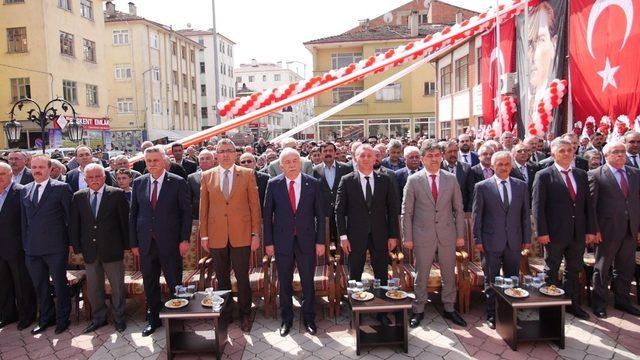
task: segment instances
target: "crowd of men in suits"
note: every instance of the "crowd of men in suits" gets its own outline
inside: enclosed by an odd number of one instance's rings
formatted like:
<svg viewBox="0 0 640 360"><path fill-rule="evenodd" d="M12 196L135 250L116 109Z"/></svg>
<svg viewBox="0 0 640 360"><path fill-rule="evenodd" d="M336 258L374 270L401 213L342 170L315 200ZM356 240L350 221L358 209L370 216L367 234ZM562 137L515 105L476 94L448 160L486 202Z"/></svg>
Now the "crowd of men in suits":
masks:
<svg viewBox="0 0 640 360"><path fill-rule="evenodd" d="M107 324L108 310L105 300L105 276L110 282L113 323L119 332L126 328L123 252L129 248L142 267L148 324L142 332L147 337L160 326L159 313L162 308L160 278L162 273L170 291L182 282L182 260L195 240L212 257L218 289L231 289L231 269L236 276L239 326L249 332L252 296L249 275L250 255L260 248L277 257L282 337L290 332L293 322L293 275L297 268L302 286L302 320L307 333L316 334L314 274L317 258L325 254L325 220L329 219L329 236L346 258L349 279L360 281L368 258L371 262L374 277L387 285L390 252L400 247L413 251L416 263L415 298L410 326L418 327L423 318L429 275L436 257L441 270L444 317L463 327L467 323L454 308L456 290L455 275L456 249L471 245L481 254L485 279L487 325L495 329L495 295L489 285L497 275L518 276L522 250L529 248L533 235L544 248L548 283L562 287L573 301L567 311L584 320L590 315L580 307L578 279L585 247L596 248L591 309L598 318L606 317L608 287L613 273L614 307L640 317L640 310L631 305L630 288L635 268L635 251L640 242L640 133L632 132L607 144L599 133L583 145L572 132L547 142L536 136L520 140L507 131L497 139L483 141L464 134L455 139L438 142L430 139L399 140L370 137L366 141L302 142L288 138L275 146L260 139L254 146L238 147L229 139L221 139L196 151L176 143L171 146L171 157L148 141L142 144L143 158L130 166L126 155L103 161L85 145L78 146L74 158L64 164L43 154L31 156L15 150L0 158L0 262L0 328L17 320L20 331L37 322L31 333L38 334L55 325L56 334L68 329L71 306L66 276L69 252L82 253L86 267L88 296L93 316L85 331L89 333ZM473 244L466 244L465 213L472 213ZM377 318L383 325L391 322L384 313Z"/></svg>

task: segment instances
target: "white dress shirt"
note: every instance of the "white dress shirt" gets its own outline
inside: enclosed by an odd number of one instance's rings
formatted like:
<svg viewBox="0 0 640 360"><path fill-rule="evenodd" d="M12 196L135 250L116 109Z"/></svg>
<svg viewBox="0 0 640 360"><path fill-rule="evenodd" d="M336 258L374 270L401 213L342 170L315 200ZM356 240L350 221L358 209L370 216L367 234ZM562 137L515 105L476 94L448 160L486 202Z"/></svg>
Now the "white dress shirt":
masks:
<svg viewBox="0 0 640 360"><path fill-rule="evenodd" d="M504 201L504 195L502 185L502 181L506 181L507 194L508 194L509 199L509 204L511 203L513 198L512 194L512 190L509 177L508 176L505 180L501 179L496 175L494 175L493 178L495 180L497 188L498 188L498 192L503 203Z"/></svg>
<svg viewBox="0 0 640 360"><path fill-rule="evenodd" d="M35 184L36 186L34 186L34 191L37 185L41 185L40 186L38 190L38 202L40 201L45 189L47 186L49 182L49 179L39 183L37 181ZM30 195L31 200L33 197L33 191Z"/></svg>
<svg viewBox="0 0 640 360"><path fill-rule="evenodd" d="M369 176L369 183L371 188L372 194L373 196L374 192L374 178L375 172L372 171L371 174L367 175L363 174L362 172L358 171L360 179L362 190L364 196L366 200L366 189L367 179L366 181L365 176Z"/></svg>
<svg viewBox="0 0 640 360"><path fill-rule="evenodd" d="M429 172L425 169L424 171L426 172L428 182L429 190L430 191L432 191L431 187L432 183L432 177L430 176L434 175L436 176L435 181L436 185L436 189L438 192L439 194L439 185L440 171L439 171L434 174L433 174Z"/></svg>
<svg viewBox="0 0 640 360"><path fill-rule="evenodd" d="M294 179L290 179L285 176L287 193L289 192L289 188L291 181L294 181L294 190L295 196L296 208L298 207L299 199L300 201L301 187L301 173Z"/></svg>
<svg viewBox="0 0 640 360"><path fill-rule="evenodd" d="M567 169L562 168L561 166L556 163L558 162L554 162L554 165L559 172L564 182L567 187L565 175L561 172L564 171L569 171L568 175L571 181L574 190L577 194L578 189L577 188L577 184L574 177L572 172L572 168L570 167Z"/></svg>
<svg viewBox="0 0 640 360"><path fill-rule="evenodd" d="M20 184L21 182L22 177L25 171L26 171L26 167L17 175L12 175L12 182L16 184Z"/></svg>
<svg viewBox="0 0 640 360"><path fill-rule="evenodd" d="M329 166L323 162L325 178L328 185L331 189L333 189L335 184L336 168L336 163L334 160L331 166Z"/></svg>
<svg viewBox="0 0 640 360"><path fill-rule="evenodd" d="M235 165L233 165L228 169L225 169L221 166L219 168L220 188L221 192L225 193L224 192L223 188L225 173L229 169L229 192L230 195L233 188L233 181L235 169Z"/></svg>
<svg viewBox="0 0 640 360"><path fill-rule="evenodd" d="M158 179L155 179L151 174L150 178L149 199L152 200L153 192L153 186L154 188L153 182L157 180L157 199L159 199L159 197L161 190L162 185L165 178L166 172L164 169Z"/></svg>
<svg viewBox="0 0 640 360"><path fill-rule="evenodd" d="M90 196L89 200L90 204L91 204L96 193L97 193L97 204L96 209L99 210L102 197L103 196L106 185L102 184L104 185L96 192L90 189Z"/></svg>
<svg viewBox="0 0 640 360"><path fill-rule="evenodd" d="M459 151L459 161L461 161L470 165L472 164L471 152L463 153L465 152ZM465 158L466 156L466 160Z"/></svg>

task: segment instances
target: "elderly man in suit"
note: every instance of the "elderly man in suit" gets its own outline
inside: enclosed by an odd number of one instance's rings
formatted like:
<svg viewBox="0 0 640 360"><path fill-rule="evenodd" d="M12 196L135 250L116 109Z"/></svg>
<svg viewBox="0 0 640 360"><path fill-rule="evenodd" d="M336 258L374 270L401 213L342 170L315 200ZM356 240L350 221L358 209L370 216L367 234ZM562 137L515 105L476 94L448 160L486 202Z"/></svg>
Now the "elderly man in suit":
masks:
<svg viewBox="0 0 640 360"><path fill-rule="evenodd" d="M478 151L479 157L480 162L476 165L471 167L471 174L473 178L474 185L482 181L490 178L494 176L494 170L492 166L491 160L493 155L495 151L493 147L486 145L482 145Z"/></svg>
<svg viewBox="0 0 640 360"><path fill-rule="evenodd" d="M471 207L474 183L474 178L471 172L471 167L467 163L459 162L458 157L459 147L455 140L448 141L450 142L445 142L441 149L445 160L442 160L441 168L455 175L462 194L464 210L466 212L471 212Z"/></svg>
<svg viewBox="0 0 640 360"><path fill-rule="evenodd" d="M578 277L583 268L583 257L585 244L592 242L595 235L595 221L592 217L591 204L587 173L583 170L570 167L574 156L573 146L567 139L557 138L551 143L551 150L555 161L554 165L540 171L535 178L533 193L532 208L537 230L537 240L545 249L545 267L549 278L547 283L561 287L565 290L567 297L572 299L572 304L566 311L582 319L588 319L589 315L580 306L579 296L581 292L578 281ZM563 284L559 283L558 273L563 257L565 262Z"/></svg>
<svg viewBox="0 0 640 360"><path fill-rule="evenodd" d="M640 168L640 133L633 131L629 131L624 137L624 142L627 149L627 159L626 166L632 166L636 168Z"/></svg>
<svg viewBox="0 0 640 360"><path fill-rule="evenodd" d="M500 275L500 269L505 276L518 276L522 249L530 247L531 235L531 224L529 202L529 191L526 183L518 179L509 176L513 161L511 153L507 151L498 151L492 155L491 163L495 171L495 175L475 185L474 198L472 215L473 219L473 236L476 251L482 253L483 270L485 275L485 287L487 324L490 328L495 329L495 292L491 289L490 284L496 276Z"/></svg>
<svg viewBox="0 0 640 360"><path fill-rule="evenodd" d="M124 250L129 247L129 204L122 190L105 184L106 172L100 164L89 164L84 167L84 177L87 182L88 187L75 193L72 200L70 224L70 237L75 252L81 252L84 257L87 280L88 296L91 304L92 316L91 323L85 328L84 333L90 333L107 324L107 307L105 301L105 273L112 290L111 299L116 330L122 332L126 329L125 314L125 302L126 294L124 282Z"/></svg>
<svg viewBox="0 0 640 360"><path fill-rule="evenodd" d="M282 322L279 335L286 336L290 331L293 319L292 298L294 265L299 271L303 293L302 312L304 327L309 334L314 335L317 330L314 307L315 299L314 276L317 256L322 256L325 251L325 221L324 206L319 181L311 176L301 173L301 157L295 149L285 148L281 153L279 159L284 173L270 180L267 187L263 217L265 250L268 255L275 255L278 274L280 303Z"/></svg>
<svg viewBox="0 0 640 360"><path fill-rule="evenodd" d="M198 154L199 169L195 172L189 175L187 181L191 200L192 210L192 217L194 228L195 229L199 228L199 208L200 198L201 180L204 172L214 167L214 154L208 150L204 149ZM192 238L198 234L192 234Z"/></svg>
<svg viewBox="0 0 640 360"><path fill-rule="evenodd" d="M92 163L93 159L93 156L89 147L85 145L79 145L76 149L76 158L78 162L78 167L70 171L66 175L65 182L70 185L73 193L83 189L87 188L87 183L84 177L84 167ZM105 182L109 186L113 185L111 174L107 174Z"/></svg>
<svg viewBox="0 0 640 360"><path fill-rule="evenodd" d="M533 186L535 175L539 169L537 165L528 162L531 152L530 147L524 143L519 143L514 145L511 151L514 158L514 165L512 170L510 176L517 178L527 183L530 193L533 191Z"/></svg>
<svg viewBox="0 0 640 360"><path fill-rule="evenodd" d="M543 152L539 150L542 148L543 140L538 136L529 136L524 139L523 143L529 147L531 151L530 156L527 163L531 164L538 165L540 161L545 160L548 156Z"/></svg>
<svg viewBox="0 0 640 360"><path fill-rule="evenodd" d="M26 264L35 287L39 305L39 324L30 332L37 335L56 323L55 333L60 334L68 328L71 307L66 275L66 267L70 245L68 231L70 208L72 193L69 185L55 180L50 179L51 164L49 156L37 154L32 158L31 165L34 181L23 188L21 192L22 208L22 234L23 246L26 256ZM50 278L55 288L56 305L54 311L54 303L50 288Z"/></svg>
<svg viewBox="0 0 640 360"><path fill-rule="evenodd" d="M581 169L585 171L589 171L589 166L588 161L581 157L575 156L571 165L573 167ZM579 146L579 138L575 133L571 132L561 136L565 139L571 142L575 154ZM539 162L539 168L542 169L554 165L554 160L553 155Z"/></svg>
<svg viewBox="0 0 640 360"><path fill-rule="evenodd" d="M200 192L200 234L202 247L211 254L219 290L231 290L230 268L233 269L237 280L239 313L241 317L241 329L248 333L252 327L250 319L252 296L249 278L249 264L251 253L256 251L260 246L261 222L261 211L257 187L253 170L234 165L237 156L235 144L229 139L223 139L218 142L216 151L218 155L219 166L203 173Z"/></svg>
<svg viewBox="0 0 640 360"><path fill-rule="evenodd" d="M33 181L33 177L30 169L26 167L27 161L27 154L21 151L14 151L9 154L8 158L8 162L12 169L12 182L16 184L25 185Z"/></svg>
<svg viewBox="0 0 640 360"><path fill-rule="evenodd" d="M271 178L275 177L283 172L279 159L278 159L269 163L266 168L266 172L268 173ZM313 163L309 160L305 158L302 158L302 172L308 175L313 175ZM280 144L282 149L288 148L297 149L297 141L293 138L287 138L282 140Z"/></svg>
<svg viewBox="0 0 640 360"><path fill-rule="evenodd" d="M640 316L640 310L631 305L630 290L635 268L635 251L640 242L640 171L624 164L627 162L625 145L621 142L611 142L604 146L603 151L605 155L606 164L588 173L591 196L593 200L593 204L596 232L595 242L596 246L595 255L596 260L594 268L593 279L592 306L594 313L599 319L607 316L606 311L610 268L613 267L613 283L612 287L615 297L614 307L635 316Z"/></svg>
<svg viewBox="0 0 640 360"><path fill-rule="evenodd" d="M422 167L420 149L415 146L407 146L404 150L404 157L406 166L394 172L397 180L398 186L398 192L401 202L402 200L403 192L409 176L410 176L418 172Z"/></svg>
<svg viewBox="0 0 640 360"><path fill-rule="evenodd" d="M148 173L136 178L133 186L129 220L130 244L133 255L140 257L146 299L148 324L142 332L142 336L149 336L160 326L159 313L161 305L160 283L159 279L162 272L166 280L170 293L182 282L182 258L190 249L191 218L192 214L188 186L184 179L165 170L167 158L161 146L154 146L146 149L144 154Z"/></svg>
<svg viewBox="0 0 640 360"><path fill-rule="evenodd" d="M253 154L249 153L245 153L240 156L239 164L243 167L254 170L255 177L258 188L259 200L261 208L263 208L267 184L270 178L269 174L259 171L256 167L256 158Z"/></svg>
<svg viewBox="0 0 640 360"><path fill-rule="evenodd" d="M442 158L442 150L435 140L430 140L422 144L421 152L424 169L409 177L404 193L402 208L402 220L403 246L409 250L413 249L417 275L415 280L416 298L413 304L413 315L409 325L414 328L418 326L423 318L425 305L428 299L427 286L432 265L437 252L442 276L442 301L444 305L444 317L461 326L466 326L466 322L454 309L456 297L455 269L456 263L456 247L463 247L465 230L464 213L462 194L455 175L440 169Z"/></svg>
<svg viewBox="0 0 640 360"><path fill-rule="evenodd" d="M21 233L21 203L20 193L23 187L19 183L12 183L12 169L10 165L0 162L0 230L0 266L0 329L18 320L18 331L29 327L36 317L36 309L35 294L32 282L25 264L25 256L22 244Z"/></svg>

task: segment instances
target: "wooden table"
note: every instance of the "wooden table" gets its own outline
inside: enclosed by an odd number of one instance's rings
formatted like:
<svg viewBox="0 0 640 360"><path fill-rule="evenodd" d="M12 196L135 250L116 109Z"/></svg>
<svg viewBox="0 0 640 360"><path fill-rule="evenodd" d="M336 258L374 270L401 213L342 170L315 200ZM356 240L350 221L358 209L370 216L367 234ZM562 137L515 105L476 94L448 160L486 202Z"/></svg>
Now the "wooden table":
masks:
<svg viewBox="0 0 640 360"><path fill-rule="evenodd" d="M401 345L406 354L408 351L408 311L412 305L412 299L408 298L401 300L394 300L385 296L386 290L380 289L371 291L374 295L374 299L367 301L359 301L354 299L349 296L349 303L351 308L356 338L356 350L358 356L363 346L388 346ZM364 313L385 313L390 312L396 313L396 325L383 326L385 325L361 325L361 315Z"/></svg>
<svg viewBox="0 0 640 360"><path fill-rule="evenodd" d="M571 300L563 297L553 297L541 294L537 288L529 287L525 288L530 294L527 298L519 299L508 296L504 293L504 289L491 285L496 292L496 329L498 333L512 349L516 352L518 342L527 341L553 341L563 350L565 346L565 306L571 305ZM522 309L538 309L539 316L538 320L518 320L516 311Z"/></svg>
<svg viewBox="0 0 640 360"><path fill-rule="evenodd" d="M227 341L227 323L225 315L228 307L229 299L229 293L222 295L225 301L220 312L213 312L211 308L202 306L201 302L206 295L201 293L196 293L195 297L189 300L189 304L183 308L177 309L173 309L163 308L159 315L163 322L166 332L166 344L167 358L170 360L177 354L188 353L215 353L216 359L220 359ZM212 320L214 339L206 338L191 331L184 331L184 322L191 320L199 320L200 319L208 319Z"/></svg>

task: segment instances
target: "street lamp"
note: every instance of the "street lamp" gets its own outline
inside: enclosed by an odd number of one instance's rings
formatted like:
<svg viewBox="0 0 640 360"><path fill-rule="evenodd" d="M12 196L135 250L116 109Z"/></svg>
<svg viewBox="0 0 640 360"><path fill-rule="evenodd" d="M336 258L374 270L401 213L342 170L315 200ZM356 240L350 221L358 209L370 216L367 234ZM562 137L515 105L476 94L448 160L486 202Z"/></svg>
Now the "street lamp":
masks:
<svg viewBox="0 0 640 360"><path fill-rule="evenodd" d="M27 119L40 126L42 143L42 150L44 154L46 147L44 140L46 126L52 121L58 117L58 109L54 106L59 103L62 110L60 113L61 115L71 110L72 118L69 124L60 126L67 129L67 135L70 141L77 143L82 139L83 133L83 125L76 120L76 112L73 106L67 100L56 98L50 101L44 106L44 110L33 100L29 98L25 98L14 103L9 114L10 116L10 121L4 125L4 131L10 143L19 140L22 126L15 118L16 109L21 112L24 106L28 104L31 108L27 111Z"/></svg>

